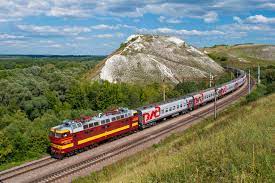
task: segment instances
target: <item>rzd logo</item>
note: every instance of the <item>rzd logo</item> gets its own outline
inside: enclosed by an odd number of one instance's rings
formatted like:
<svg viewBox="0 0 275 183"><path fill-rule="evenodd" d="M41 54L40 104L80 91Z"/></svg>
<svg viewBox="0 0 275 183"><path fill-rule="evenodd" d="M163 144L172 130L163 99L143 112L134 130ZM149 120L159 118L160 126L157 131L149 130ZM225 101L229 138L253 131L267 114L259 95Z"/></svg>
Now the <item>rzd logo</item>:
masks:
<svg viewBox="0 0 275 183"><path fill-rule="evenodd" d="M201 93L200 96L194 98L194 104L197 105L201 103L203 103L203 93Z"/></svg>
<svg viewBox="0 0 275 183"><path fill-rule="evenodd" d="M145 123L156 118L160 116L160 107L155 107L155 109L147 113L145 113L143 114L143 118Z"/></svg>
<svg viewBox="0 0 275 183"><path fill-rule="evenodd" d="M219 96L224 95L227 91L227 86L225 86L218 91L219 92Z"/></svg>

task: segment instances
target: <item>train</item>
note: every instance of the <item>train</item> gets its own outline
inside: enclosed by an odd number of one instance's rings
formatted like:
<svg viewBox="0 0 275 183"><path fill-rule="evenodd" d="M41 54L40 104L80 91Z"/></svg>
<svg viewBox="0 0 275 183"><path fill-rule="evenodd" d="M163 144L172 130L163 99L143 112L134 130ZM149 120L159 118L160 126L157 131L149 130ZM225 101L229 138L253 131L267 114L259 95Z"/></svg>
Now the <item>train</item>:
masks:
<svg viewBox="0 0 275 183"><path fill-rule="evenodd" d="M218 100L224 96L236 90L244 84L246 80L246 73L242 70L231 68L227 69L234 71L237 76L235 79L216 87L209 88L205 90L193 93L177 98L172 99L162 102L143 106L136 109L120 108L93 116L85 116L80 119L68 120L64 120L61 125L50 128L49 138L51 145L50 149L52 157L59 159L62 159L67 156L70 156L97 146L101 143L111 139L114 139L155 125L163 120L180 114L184 114L196 109L205 104L211 102L216 98Z"/></svg>

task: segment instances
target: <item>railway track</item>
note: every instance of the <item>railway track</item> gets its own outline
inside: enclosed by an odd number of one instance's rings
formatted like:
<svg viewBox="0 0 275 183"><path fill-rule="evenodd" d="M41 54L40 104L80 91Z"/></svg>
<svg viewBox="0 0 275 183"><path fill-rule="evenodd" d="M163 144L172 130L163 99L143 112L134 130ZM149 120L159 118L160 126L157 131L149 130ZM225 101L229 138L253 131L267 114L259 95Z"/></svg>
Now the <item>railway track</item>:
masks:
<svg viewBox="0 0 275 183"><path fill-rule="evenodd" d="M177 129L193 122L200 118L208 115L214 112L214 108L208 108L203 110L197 115L190 115L184 120L177 122L172 123L167 127L161 128L153 132L141 137L135 139L113 149L108 151L75 164L56 171L47 175L36 179L31 181L31 182L35 183L40 182L54 182L59 181L63 178L81 171L115 157L121 154L134 149L149 141L162 136L166 135L171 132L175 131ZM242 91L235 91L240 92L227 99L221 103L217 103L217 108L220 109L231 103L242 96L244 96L247 92L247 87L246 85Z"/></svg>
<svg viewBox="0 0 275 183"><path fill-rule="evenodd" d="M0 181L5 181L10 179L16 176L18 176L26 173L36 169L39 168L43 168L41 167L47 166L56 162L57 160L52 158L49 156L46 157L32 162L31 162L15 168L9 169L5 171L0 172Z"/></svg>

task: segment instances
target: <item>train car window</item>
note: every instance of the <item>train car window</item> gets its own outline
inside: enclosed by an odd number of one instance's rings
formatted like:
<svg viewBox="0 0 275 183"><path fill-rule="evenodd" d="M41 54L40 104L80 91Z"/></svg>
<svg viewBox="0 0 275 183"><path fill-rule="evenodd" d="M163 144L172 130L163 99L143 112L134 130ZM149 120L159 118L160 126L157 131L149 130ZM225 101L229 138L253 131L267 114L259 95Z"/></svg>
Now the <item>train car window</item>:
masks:
<svg viewBox="0 0 275 183"><path fill-rule="evenodd" d="M117 116L116 119L119 120L120 118L120 116Z"/></svg>
<svg viewBox="0 0 275 183"><path fill-rule="evenodd" d="M96 122L95 121L94 126L98 126L99 124L99 122Z"/></svg>
<svg viewBox="0 0 275 183"><path fill-rule="evenodd" d="M114 117L113 116L112 121L115 121L117 119Z"/></svg>
<svg viewBox="0 0 275 183"><path fill-rule="evenodd" d="M88 128L88 124L86 125L84 125L83 128L86 129Z"/></svg>
<svg viewBox="0 0 275 183"><path fill-rule="evenodd" d="M106 119L106 123L109 123L110 121L110 119Z"/></svg>
<svg viewBox="0 0 275 183"><path fill-rule="evenodd" d="M181 109L183 105L181 103L180 105Z"/></svg>
<svg viewBox="0 0 275 183"><path fill-rule="evenodd" d="M127 116L129 115L125 114L125 118L129 117Z"/></svg>
<svg viewBox="0 0 275 183"><path fill-rule="evenodd" d="M131 116L130 112L129 114L128 112L128 116Z"/></svg>
<svg viewBox="0 0 275 183"><path fill-rule="evenodd" d="M77 128L77 126L78 125L74 124L72 125L73 129Z"/></svg>
<svg viewBox="0 0 275 183"><path fill-rule="evenodd" d="M177 105L177 109L179 109L179 105Z"/></svg>
<svg viewBox="0 0 275 183"><path fill-rule="evenodd" d="M171 108L170 106L169 111L172 111L172 107Z"/></svg>
<svg viewBox="0 0 275 183"><path fill-rule="evenodd" d="M77 126L80 127L83 125L80 123L78 123Z"/></svg>
<svg viewBox="0 0 275 183"><path fill-rule="evenodd" d="M122 118L124 118L124 115L119 116Z"/></svg>
<svg viewBox="0 0 275 183"><path fill-rule="evenodd" d="M103 120L102 119L101 124L105 124L105 120Z"/></svg>
<svg viewBox="0 0 275 183"><path fill-rule="evenodd" d="M90 128L94 126L93 125L95 124L91 123L89 125Z"/></svg>
<svg viewBox="0 0 275 183"><path fill-rule="evenodd" d="M177 109L176 108L176 106L173 106L173 110Z"/></svg>
<svg viewBox="0 0 275 183"><path fill-rule="evenodd" d="M167 107L165 112L167 113L168 112L168 108Z"/></svg>

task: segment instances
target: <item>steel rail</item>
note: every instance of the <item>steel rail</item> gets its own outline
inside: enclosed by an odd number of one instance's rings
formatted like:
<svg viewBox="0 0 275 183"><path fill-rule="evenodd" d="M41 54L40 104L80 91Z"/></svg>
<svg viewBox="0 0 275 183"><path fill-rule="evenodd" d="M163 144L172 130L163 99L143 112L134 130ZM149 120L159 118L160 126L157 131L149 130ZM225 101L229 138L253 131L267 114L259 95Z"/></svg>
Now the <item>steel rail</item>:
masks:
<svg viewBox="0 0 275 183"><path fill-rule="evenodd" d="M7 180L15 177L26 173L36 169L41 168L43 167L54 163L58 161L57 160L52 158L49 156L46 157L41 159L40 159L25 165L10 169L9 169L5 171L0 172L0 181L5 181Z"/></svg>

